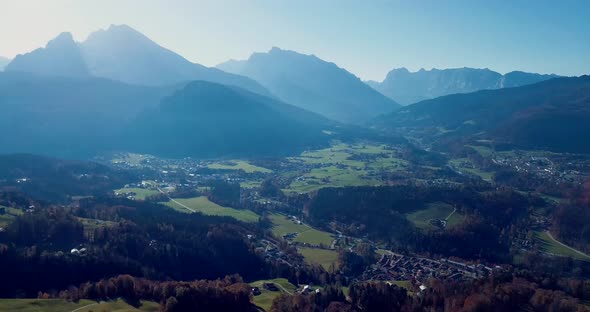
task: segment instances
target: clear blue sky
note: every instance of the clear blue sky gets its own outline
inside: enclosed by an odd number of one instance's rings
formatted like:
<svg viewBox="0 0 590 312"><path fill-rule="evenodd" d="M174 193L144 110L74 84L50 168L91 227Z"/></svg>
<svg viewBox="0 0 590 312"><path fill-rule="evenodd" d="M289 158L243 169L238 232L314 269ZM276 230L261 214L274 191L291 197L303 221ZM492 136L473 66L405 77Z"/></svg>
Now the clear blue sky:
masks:
<svg viewBox="0 0 590 312"><path fill-rule="evenodd" d="M183 0L107 0L97 1L75 0L0 0L0 55L11 57L41 46L62 31L70 31L78 41L84 40L90 32L114 24L128 24L164 46L179 53L191 61L211 66L229 59L245 59L254 51L266 51L275 46L317 56L336 63L364 79L381 80L392 67L404 67L414 70L421 68L485 67L502 72L518 70L569 75L590 74L590 1L507 0L493 1L474 0L456 1L389 1L307 0L285 1L281 0L205 1Z"/></svg>

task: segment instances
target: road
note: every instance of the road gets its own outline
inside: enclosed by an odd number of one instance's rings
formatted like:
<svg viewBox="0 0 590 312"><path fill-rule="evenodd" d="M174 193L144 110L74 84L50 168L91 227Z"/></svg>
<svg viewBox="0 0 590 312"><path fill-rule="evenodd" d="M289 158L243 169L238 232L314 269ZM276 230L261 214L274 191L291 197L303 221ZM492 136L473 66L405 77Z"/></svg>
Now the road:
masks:
<svg viewBox="0 0 590 312"><path fill-rule="evenodd" d="M447 221L451 218L451 217L456 211L456 209L457 211L456 206L453 211L444 219Z"/></svg>
<svg viewBox="0 0 590 312"><path fill-rule="evenodd" d="M561 242L554 238L550 232L551 231L546 230L545 233L548 235L550 239L562 246L568 249L585 257L590 258L590 255L571 247Z"/></svg>
<svg viewBox="0 0 590 312"><path fill-rule="evenodd" d="M194 213L197 211L183 204L168 196L169 200L170 200L175 203L182 207L187 209L188 210ZM160 193L165 194L167 194L166 193L162 191L158 186L157 189Z"/></svg>
<svg viewBox="0 0 590 312"><path fill-rule="evenodd" d="M71 312L76 312L81 310L85 308L91 307L92 306L100 304L98 303L100 302L96 302L82 307L80 307L74 310L70 311Z"/></svg>

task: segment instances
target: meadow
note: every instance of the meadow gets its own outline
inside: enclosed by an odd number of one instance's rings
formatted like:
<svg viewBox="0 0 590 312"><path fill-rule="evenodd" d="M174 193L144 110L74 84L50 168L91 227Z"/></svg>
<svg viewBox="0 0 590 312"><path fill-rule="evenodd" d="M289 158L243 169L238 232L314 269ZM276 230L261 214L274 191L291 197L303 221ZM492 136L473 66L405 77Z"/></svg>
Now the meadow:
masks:
<svg viewBox="0 0 590 312"><path fill-rule="evenodd" d="M117 195L127 193L134 193L137 195L134 195L134 199L139 200L144 200L148 197L150 196L159 194L159 191L154 189L136 188L123 188L121 189L115 190L115 194Z"/></svg>
<svg viewBox="0 0 590 312"><path fill-rule="evenodd" d="M304 224L297 224L292 220L283 215L277 214L272 214L268 216L273 224L272 233L279 238L288 233L298 233L294 241L302 243L306 243L314 245L318 245L322 244L328 246L332 243L333 239L330 233L318 230Z"/></svg>
<svg viewBox="0 0 590 312"><path fill-rule="evenodd" d="M107 302L98 302L84 299L77 302L72 302L60 299L0 299L0 311L23 312L68 312L72 311L81 312L101 311L110 312L134 312L138 311L151 312L155 312L160 311L160 306L157 302L141 301L142 305L138 308L133 307L122 300L111 301Z"/></svg>
<svg viewBox="0 0 590 312"><path fill-rule="evenodd" d="M260 216L249 210L240 210L229 207L224 207L212 202L205 196L198 196L200 197L188 198L176 198L176 199L161 203L178 211L188 213L190 212L187 207L203 214L217 216L228 216L244 222L257 222Z"/></svg>
<svg viewBox="0 0 590 312"><path fill-rule="evenodd" d="M539 231L535 231L534 236L535 240L541 247L541 251L548 253L561 256L570 257L579 260L590 261L590 257L579 253L572 249L562 245L557 241L551 237L545 232Z"/></svg>
<svg viewBox="0 0 590 312"><path fill-rule="evenodd" d="M314 248L302 247L297 249L304 257L305 261L311 264L318 264L322 266L325 270L330 271L335 267L337 267L338 263L338 253L333 250L322 249Z"/></svg>
<svg viewBox="0 0 590 312"><path fill-rule="evenodd" d="M257 296L252 296L252 302L259 307L265 310L265 311L269 311L272 305L273 300L281 294L281 293L294 294L296 290L296 286L290 283L287 279L283 278L276 278L278 279L264 280L260 280L249 284L254 287L259 287L261 294ZM270 291L263 288L263 283L274 283L280 291Z"/></svg>
<svg viewBox="0 0 590 312"><path fill-rule="evenodd" d="M242 170L247 173L253 173L257 172L264 173L271 173L272 170L265 168L253 165L246 161L242 160L233 160L229 161L218 162L212 163L207 166L209 169L230 170Z"/></svg>
<svg viewBox="0 0 590 312"><path fill-rule="evenodd" d="M491 182L494 174L495 173L481 170L472 165L464 165L467 164L471 164L471 161L467 158L457 158L449 161L450 164L457 170L463 173L466 173L477 176L486 181Z"/></svg>
<svg viewBox="0 0 590 312"><path fill-rule="evenodd" d="M403 170L407 167L408 162L399 158L398 152L384 145L368 144L348 144L338 143L328 148L304 152L297 157L287 158L291 162L309 168L295 174L295 178L288 187L282 190L287 193L308 193L326 187L367 186L374 186L381 185L380 173L387 171ZM293 172L288 175L293 176Z"/></svg>
<svg viewBox="0 0 590 312"><path fill-rule="evenodd" d="M4 207L4 214L0 214L0 227L4 227L8 225L12 220L18 216L23 214L23 211L19 209L2 206L0 206L0 209Z"/></svg>
<svg viewBox="0 0 590 312"><path fill-rule="evenodd" d="M452 227L462 223L464 219L464 215L463 215L457 211L453 212L454 208L451 205L444 203L437 202L428 204L426 209L415 211L406 215L406 218L411 222L417 227L423 229L434 229L435 227L429 223L430 220L435 219L446 220L448 216L447 227Z"/></svg>

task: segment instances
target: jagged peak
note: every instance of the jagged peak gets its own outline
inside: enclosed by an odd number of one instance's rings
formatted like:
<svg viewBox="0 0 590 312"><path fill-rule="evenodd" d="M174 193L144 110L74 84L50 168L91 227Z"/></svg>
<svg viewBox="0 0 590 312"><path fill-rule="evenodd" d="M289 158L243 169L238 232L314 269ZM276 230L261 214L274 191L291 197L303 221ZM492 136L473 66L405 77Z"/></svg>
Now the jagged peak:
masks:
<svg viewBox="0 0 590 312"><path fill-rule="evenodd" d="M112 24L106 29L100 29L96 31L91 33L88 37L85 42L91 41L96 39L105 38L117 38L120 40L131 40L136 39L153 42L149 38L140 32L128 25L124 24L118 25Z"/></svg>
<svg viewBox="0 0 590 312"><path fill-rule="evenodd" d="M74 38L70 32L63 32L58 35L58 36L51 40L47 43L46 48L58 47L64 45L73 44L71 43L75 44Z"/></svg>

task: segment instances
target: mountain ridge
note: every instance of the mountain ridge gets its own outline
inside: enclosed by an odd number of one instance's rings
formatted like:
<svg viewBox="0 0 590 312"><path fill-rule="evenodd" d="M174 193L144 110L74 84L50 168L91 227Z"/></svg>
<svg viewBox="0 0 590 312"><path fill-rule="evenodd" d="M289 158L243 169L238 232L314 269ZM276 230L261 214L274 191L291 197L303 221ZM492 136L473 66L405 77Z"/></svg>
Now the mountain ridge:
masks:
<svg viewBox="0 0 590 312"><path fill-rule="evenodd" d="M468 93L481 90L514 87L530 84L557 77L557 75L551 74L542 74L530 73L519 71L513 71L504 75L486 68L482 69L465 67L461 68L437 69L427 70L421 69L415 72L411 72L407 69L402 67L391 70L382 82L372 81L366 81L367 84L376 90L402 104L406 105L441 96L458 93Z"/></svg>
<svg viewBox="0 0 590 312"><path fill-rule="evenodd" d="M217 68L238 74L244 75L258 81L279 98L289 103L320 114L337 121L355 124L360 124L380 114L392 111L399 108L398 104L367 86L357 77L351 73L331 62L325 61L314 55L307 55L274 47L267 52L255 52L247 60L239 61L233 60L217 65Z"/></svg>
<svg viewBox="0 0 590 312"><path fill-rule="evenodd" d="M0 71L3 71L5 66L12 61L12 60L6 57L0 56Z"/></svg>
<svg viewBox="0 0 590 312"><path fill-rule="evenodd" d="M39 48L28 53L18 55L3 69L7 72L26 72L48 76L83 77L88 77L90 74L81 52L79 45L74 40L70 32L63 32L53 39L49 41L44 48Z"/></svg>
<svg viewBox="0 0 590 312"><path fill-rule="evenodd" d="M140 32L127 25L112 25L107 29L102 29L91 33L85 41L76 43L70 33L62 33L48 43L45 48L41 48L18 56L7 65L5 71L19 71L51 76L84 77L92 76L110 79L130 84L158 87L184 83L194 80L203 80L240 87L267 96L272 96L269 92L257 82L246 77L224 72L215 68L211 68L189 61L180 55L159 45Z"/></svg>
<svg viewBox="0 0 590 312"><path fill-rule="evenodd" d="M298 152L313 146L322 146L328 142L328 136L321 131L330 127L332 123L326 119L285 103L242 89L204 81L193 81L170 96L165 97L157 107L141 114L131 128L130 141L140 143L134 146L137 151L170 157L189 156L196 157L231 156L280 155Z"/></svg>
<svg viewBox="0 0 590 312"><path fill-rule="evenodd" d="M590 147L586 143L584 134L590 132L590 96L590 76L556 78L529 85L519 87L477 91L472 93L448 95L411 104L393 113L376 118L372 123L374 127L419 138L425 143L443 149L454 143L464 143L478 141L489 141L496 145L504 145L532 149L544 149L557 152L590 153Z"/></svg>

